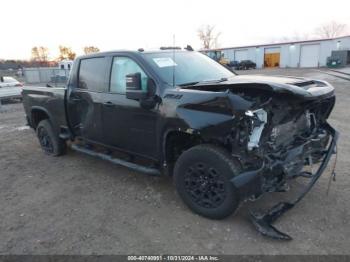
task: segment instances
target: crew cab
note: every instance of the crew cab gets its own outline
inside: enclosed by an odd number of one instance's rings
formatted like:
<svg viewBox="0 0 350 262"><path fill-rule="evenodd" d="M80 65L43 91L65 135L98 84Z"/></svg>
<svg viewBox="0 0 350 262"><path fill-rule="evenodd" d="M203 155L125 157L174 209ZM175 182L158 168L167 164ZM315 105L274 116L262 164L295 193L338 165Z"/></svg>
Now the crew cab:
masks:
<svg viewBox="0 0 350 262"><path fill-rule="evenodd" d="M252 221L261 234L280 239L292 239L289 235L279 231L271 225L274 220L297 203L315 183L325 169L335 149L338 133L326 122L335 103L334 87L324 81L294 77L254 76L237 75L208 57L189 48L182 50L165 48L154 51L118 51L98 53L80 57L75 60L66 88L46 87L24 87L23 92L23 103L29 125L35 130L44 153L55 156L64 154L68 143L75 150L95 156L153 175L168 175L173 177L178 194L191 210L203 216L214 219L223 219L237 210L241 203L247 200L255 200L265 193L286 191L290 180L300 176L309 181L301 195L295 201L279 203L265 214L252 213ZM318 166L315 172L307 171L308 166Z"/></svg>

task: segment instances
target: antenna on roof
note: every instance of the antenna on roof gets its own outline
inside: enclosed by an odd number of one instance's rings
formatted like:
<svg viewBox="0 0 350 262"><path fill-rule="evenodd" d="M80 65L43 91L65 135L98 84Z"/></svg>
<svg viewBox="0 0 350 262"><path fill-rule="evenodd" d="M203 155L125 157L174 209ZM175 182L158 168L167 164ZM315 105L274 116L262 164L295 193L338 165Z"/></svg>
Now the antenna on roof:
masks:
<svg viewBox="0 0 350 262"><path fill-rule="evenodd" d="M188 45L184 48L188 51L194 51L194 50L191 45Z"/></svg>
<svg viewBox="0 0 350 262"><path fill-rule="evenodd" d="M172 78L173 82L173 87L175 87L175 49L173 49L173 80ZM173 45L175 48L175 33L173 36Z"/></svg>

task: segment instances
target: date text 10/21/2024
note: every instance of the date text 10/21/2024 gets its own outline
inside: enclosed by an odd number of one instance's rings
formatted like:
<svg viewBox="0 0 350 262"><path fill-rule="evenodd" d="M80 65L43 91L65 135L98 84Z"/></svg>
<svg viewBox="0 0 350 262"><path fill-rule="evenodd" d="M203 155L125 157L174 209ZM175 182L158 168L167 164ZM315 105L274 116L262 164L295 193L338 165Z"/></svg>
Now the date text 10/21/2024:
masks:
<svg viewBox="0 0 350 262"><path fill-rule="evenodd" d="M176 255L156 255L154 256L128 256L127 259L129 261L217 261L220 259L216 256L206 255L199 255L195 256L191 255L190 256Z"/></svg>

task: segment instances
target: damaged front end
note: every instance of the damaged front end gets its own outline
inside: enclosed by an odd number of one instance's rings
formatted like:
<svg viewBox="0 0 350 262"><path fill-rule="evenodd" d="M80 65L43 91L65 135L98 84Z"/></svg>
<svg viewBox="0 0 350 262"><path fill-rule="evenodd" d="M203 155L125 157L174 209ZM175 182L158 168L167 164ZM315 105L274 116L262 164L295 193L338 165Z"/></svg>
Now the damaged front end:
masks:
<svg viewBox="0 0 350 262"><path fill-rule="evenodd" d="M255 82L245 82L248 77L241 77L224 84L194 86L190 89L210 91L215 94L209 99L210 92L205 92L197 97L195 101L188 102L184 94L183 106L178 107L177 113L193 130L197 130L205 143L215 143L223 146L240 162L243 172L230 180L238 191L241 200L255 200L265 193L274 192L286 192L289 188L288 181L300 176L310 180L300 195L294 201L278 203L264 214L251 213L252 222L261 234L277 239L291 240L290 236L277 230L272 224L275 220L301 200L312 187L324 171L331 157L336 151L336 144L339 134L326 122L335 104L334 88L326 82L299 78L256 77L252 78ZM312 167L318 165L317 171L307 171L307 167ZM294 81L290 85L287 81Z"/></svg>
<svg viewBox="0 0 350 262"><path fill-rule="evenodd" d="M277 230L272 224L275 220L301 200L323 173L331 157L336 151L336 142L338 138L338 134L326 121L335 103L335 97L331 96L327 98L310 100L302 100L292 96L268 96L263 103L260 97L255 109L246 111L240 118L239 129L233 129L231 140L232 146L232 154L238 156L243 166L245 171L232 179L232 183L239 190L241 198L254 200L263 194L269 192L284 192L288 190L288 180L298 177L304 177L310 180L300 195L294 200L290 202L280 202L264 214L251 213L252 222L261 234L277 239L290 240L290 236ZM305 171L307 166L311 167L315 165L319 165L316 172Z"/></svg>
<svg viewBox="0 0 350 262"><path fill-rule="evenodd" d="M287 179L295 178L299 176L309 178L310 180L301 193L295 200L288 202L280 202L274 206L264 214L260 214L255 212L251 212L252 221L259 232L266 236L277 239L288 240L292 239L290 236L276 229L272 224L277 219L301 200L313 186L324 171L331 157L336 151L336 142L338 138L338 132L333 129L330 125L326 123L322 126L322 130L328 132L326 137L330 136L331 140L327 147L323 147L324 142L322 138L324 138L324 133L317 135L309 141L297 146L296 147L272 160L269 155L265 158L261 168L257 170L249 171L242 173L238 176L232 179L233 184L249 197L249 193L280 192L286 191L287 185ZM312 165L314 154L317 156L317 161L321 163L315 173L302 171L302 167L306 165ZM332 177L336 176L333 168L332 173Z"/></svg>

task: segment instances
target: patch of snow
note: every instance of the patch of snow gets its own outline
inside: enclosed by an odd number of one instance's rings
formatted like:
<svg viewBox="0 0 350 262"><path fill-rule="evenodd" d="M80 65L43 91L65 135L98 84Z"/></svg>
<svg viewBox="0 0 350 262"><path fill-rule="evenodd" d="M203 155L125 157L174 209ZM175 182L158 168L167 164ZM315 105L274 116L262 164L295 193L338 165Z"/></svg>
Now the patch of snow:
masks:
<svg viewBox="0 0 350 262"><path fill-rule="evenodd" d="M21 126L14 129L18 131L19 131L31 129L30 128L29 126Z"/></svg>

